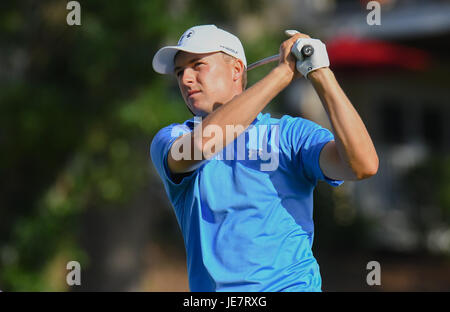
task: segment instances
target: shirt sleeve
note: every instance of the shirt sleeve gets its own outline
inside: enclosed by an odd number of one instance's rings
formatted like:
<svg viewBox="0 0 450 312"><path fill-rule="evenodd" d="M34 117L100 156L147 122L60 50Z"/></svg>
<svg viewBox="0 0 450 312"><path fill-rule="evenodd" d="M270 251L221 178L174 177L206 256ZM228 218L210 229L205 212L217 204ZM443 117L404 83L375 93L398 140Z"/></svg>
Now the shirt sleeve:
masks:
<svg viewBox="0 0 450 312"><path fill-rule="evenodd" d="M194 172L188 175L185 175L180 181L176 181L169 170L167 163L167 157L172 145L177 138L191 131L187 126L177 124L173 124L162 129L156 134L151 143L150 152L151 159L156 170L161 178L171 200L177 201L181 191L185 187L187 182L194 176Z"/></svg>
<svg viewBox="0 0 450 312"><path fill-rule="evenodd" d="M289 142L292 148L293 160L303 171L306 177L315 185L320 180L324 181L333 186L340 186L344 181L331 179L324 175L319 162L321 151L326 144L334 139L333 134L327 129L309 120L298 117L294 118L290 116L287 121L290 138Z"/></svg>

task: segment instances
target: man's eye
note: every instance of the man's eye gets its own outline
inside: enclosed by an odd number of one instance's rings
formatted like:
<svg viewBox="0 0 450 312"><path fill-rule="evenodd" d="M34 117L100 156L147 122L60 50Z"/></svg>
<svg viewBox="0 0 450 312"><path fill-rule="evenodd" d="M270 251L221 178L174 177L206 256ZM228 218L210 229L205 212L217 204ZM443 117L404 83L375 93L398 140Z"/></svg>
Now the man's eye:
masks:
<svg viewBox="0 0 450 312"><path fill-rule="evenodd" d="M201 62L197 62L193 65L196 67L198 67L200 65L205 64Z"/></svg>

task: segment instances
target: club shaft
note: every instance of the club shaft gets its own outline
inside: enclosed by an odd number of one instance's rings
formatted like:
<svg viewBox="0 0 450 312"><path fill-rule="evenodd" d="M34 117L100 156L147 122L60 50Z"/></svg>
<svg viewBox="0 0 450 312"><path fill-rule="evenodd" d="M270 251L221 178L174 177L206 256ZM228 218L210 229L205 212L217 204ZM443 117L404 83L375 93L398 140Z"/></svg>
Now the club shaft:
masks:
<svg viewBox="0 0 450 312"><path fill-rule="evenodd" d="M249 65L247 69L247 71L249 71L253 69L271 62L275 62L275 61L279 60L279 54L277 54L272 56L271 56L258 61ZM312 55L314 52L314 51L313 47L309 45L304 45L301 51L304 57L308 57Z"/></svg>
<svg viewBox="0 0 450 312"><path fill-rule="evenodd" d="M277 61L279 58L279 54L278 54L271 56L258 61L249 65L247 69L247 71L249 71L253 69L271 62Z"/></svg>

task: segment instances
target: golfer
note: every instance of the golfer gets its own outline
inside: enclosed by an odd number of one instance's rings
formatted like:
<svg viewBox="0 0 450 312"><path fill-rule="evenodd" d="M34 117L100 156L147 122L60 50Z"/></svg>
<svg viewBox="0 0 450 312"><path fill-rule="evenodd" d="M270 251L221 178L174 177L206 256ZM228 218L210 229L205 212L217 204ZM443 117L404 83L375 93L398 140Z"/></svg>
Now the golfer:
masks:
<svg viewBox="0 0 450 312"><path fill-rule="evenodd" d="M378 158L373 144L363 122L336 80L330 68L325 45L319 40L297 32L280 45L278 65L259 81L249 88L245 88L247 62L242 44L236 36L213 25L203 25L190 28L181 37L177 45L160 48L153 58L153 68L157 73L175 75L183 99L194 117L182 123L174 123L160 130L153 138L150 149L152 162L161 178L176 215L185 243L190 291L321 291L321 278L319 266L312 252L314 234L313 213L313 190L319 179L338 187L344 180L360 180L374 175L378 169ZM326 111L332 126L332 132L306 119L284 115L279 120L261 112L269 102L297 78L307 79L315 89ZM307 44L314 48L314 54L308 58L296 57L290 51L299 38L302 45Z"/></svg>

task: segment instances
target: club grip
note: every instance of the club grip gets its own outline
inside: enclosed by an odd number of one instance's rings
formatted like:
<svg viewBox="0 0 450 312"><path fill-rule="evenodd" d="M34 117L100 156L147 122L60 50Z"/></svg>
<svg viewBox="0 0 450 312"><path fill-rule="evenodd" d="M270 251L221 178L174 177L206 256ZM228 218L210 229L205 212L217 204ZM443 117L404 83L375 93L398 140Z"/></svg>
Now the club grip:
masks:
<svg viewBox="0 0 450 312"><path fill-rule="evenodd" d="M306 45L302 47L301 52L304 57L308 57L312 55L314 52L314 48L310 45Z"/></svg>

